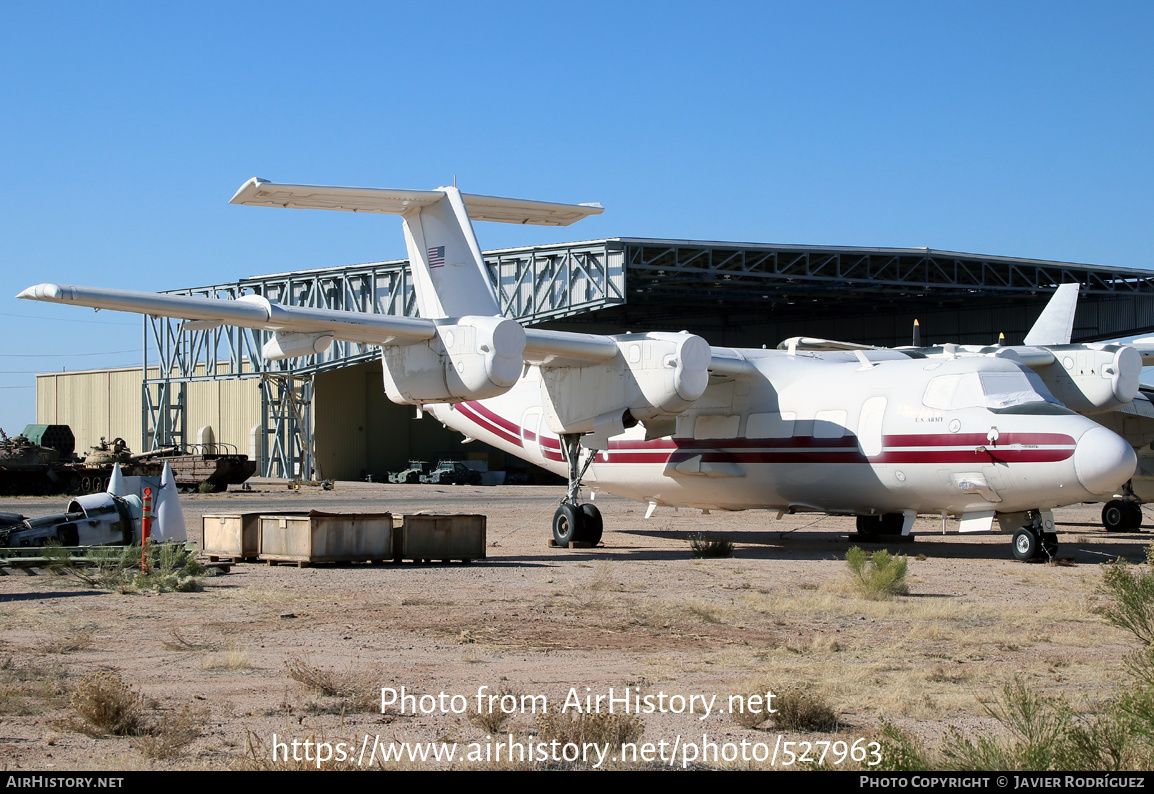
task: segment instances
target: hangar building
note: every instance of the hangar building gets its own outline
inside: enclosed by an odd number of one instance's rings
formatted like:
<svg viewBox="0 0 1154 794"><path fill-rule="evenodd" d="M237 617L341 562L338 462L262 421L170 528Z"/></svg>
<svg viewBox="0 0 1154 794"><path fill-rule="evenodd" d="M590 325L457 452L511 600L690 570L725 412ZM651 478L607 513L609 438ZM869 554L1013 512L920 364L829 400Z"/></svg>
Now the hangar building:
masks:
<svg viewBox="0 0 1154 794"><path fill-rule="evenodd" d="M1019 344L1057 284L1077 282L1081 287L1073 341L1125 338L1154 332L1154 271L918 249L855 248L624 238L488 251L484 256L504 314L530 325L594 333L659 330L696 332L715 346L774 347L784 338L801 335L891 346L910 344L914 319L921 321L922 343L993 344L1002 332L1009 344ZM71 424L81 449L104 437L123 437L140 450L177 444L189 447L212 440L259 459L258 471L267 476L342 479L380 478L414 458L429 461L448 456L485 461L491 470L522 465L479 443L462 446L460 436L430 418L416 419L413 407L392 404L383 394L381 365L374 347L337 341L323 354L266 363L258 354L269 333L231 327L199 330L170 319L146 317L143 368L37 375L37 424ZM414 294L407 261L399 260L254 277L226 284L180 290L176 294L229 298L255 293L286 304L415 316Z"/></svg>

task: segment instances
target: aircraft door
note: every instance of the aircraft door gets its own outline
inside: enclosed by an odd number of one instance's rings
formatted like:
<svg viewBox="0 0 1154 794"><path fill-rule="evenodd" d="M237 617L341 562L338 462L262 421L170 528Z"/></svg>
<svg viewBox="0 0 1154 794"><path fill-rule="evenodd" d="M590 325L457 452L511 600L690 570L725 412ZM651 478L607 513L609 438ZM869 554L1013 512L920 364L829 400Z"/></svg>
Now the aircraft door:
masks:
<svg viewBox="0 0 1154 794"><path fill-rule="evenodd" d="M880 455L883 450L883 422L887 399L883 396L875 396L866 400L862 408L859 419L857 437L862 452L868 459Z"/></svg>
<svg viewBox="0 0 1154 794"><path fill-rule="evenodd" d="M542 418L542 409L538 407L526 409L522 419L520 433L523 447L535 462L541 461L543 457L539 432Z"/></svg>

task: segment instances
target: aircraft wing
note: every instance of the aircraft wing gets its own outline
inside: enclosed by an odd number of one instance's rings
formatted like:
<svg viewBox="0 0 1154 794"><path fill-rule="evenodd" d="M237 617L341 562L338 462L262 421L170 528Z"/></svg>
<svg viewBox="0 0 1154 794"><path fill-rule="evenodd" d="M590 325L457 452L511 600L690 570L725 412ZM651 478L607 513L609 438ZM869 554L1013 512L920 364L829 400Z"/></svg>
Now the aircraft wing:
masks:
<svg viewBox="0 0 1154 794"><path fill-rule="evenodd" d="M1154 365L1154 337L1136 339L1128 345L1136 349L1142 357L1143 366L1149 366Z"/></svg>
<svg viewBox="0 0 1154 794"><path fill-rule="evenodd" d="M24 289L17 298L176 318L194 322L199 329L228 325L377 345L403 344L430 340L436 335L437 321L419 318L274 304L258 294L232 300L44 283ZM618 353L617 345L608 336L525 328L524 359L547 367L578 366L613 359ZM297 355L320 351L307 350Z"/></svg>
<svg viewBox="0 0 1154 794"><path fill-rule="evenodd" d="M25 289L16 297L27 299L197 321L202 328L225 324L251 328L309 334L322 333L337 339L368 344L388 344L398 339L416 341L431 339L435 334L435 325L432 321L406 317L278 305L258 295L248 295L236 300L220 299L43 283Z"/></svg>

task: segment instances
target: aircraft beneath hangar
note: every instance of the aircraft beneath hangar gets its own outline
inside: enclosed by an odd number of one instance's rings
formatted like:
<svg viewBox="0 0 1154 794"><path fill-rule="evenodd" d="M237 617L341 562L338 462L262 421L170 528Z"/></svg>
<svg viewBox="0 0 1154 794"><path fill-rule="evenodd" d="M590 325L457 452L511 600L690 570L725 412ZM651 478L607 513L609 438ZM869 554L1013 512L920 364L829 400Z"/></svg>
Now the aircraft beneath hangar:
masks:
<svg viewBox="0 0 1154 794"><path fill-rule="evenodd" d="M231 199L236 204L400 214L421 318L282 305L256 294L225 300L53 284L31 286L18 297L184 319L186 328L211 328L225 324L273 331L261 354L272 361L320 352L337 339L381 346L385 390L392 401L421 407L455 430L565 476L569 487L551 522L555 542L600 541L604 524L596 505L580 500L581 486L647 502L650 506L671 505L723 510L762 509L856 515L860 533L908 533L918 513L958 516L964 531L991 529L994 521L1014 534L1011 547L1019 560L1057 553L1052 508L1111 494L1134 473L1135 453L1122 437L1064 406L1032 369L1006 356L919 356L886 349L776 350L712 347L696 334L659 332L601 335L527 328L502 316L473 230L472 220L564 226L603 210L600 205L554 203L463 194L453 186L429 190L397 190L277 184L252 178ZM1130 389L1131 348L1120 394Z"/></svg>

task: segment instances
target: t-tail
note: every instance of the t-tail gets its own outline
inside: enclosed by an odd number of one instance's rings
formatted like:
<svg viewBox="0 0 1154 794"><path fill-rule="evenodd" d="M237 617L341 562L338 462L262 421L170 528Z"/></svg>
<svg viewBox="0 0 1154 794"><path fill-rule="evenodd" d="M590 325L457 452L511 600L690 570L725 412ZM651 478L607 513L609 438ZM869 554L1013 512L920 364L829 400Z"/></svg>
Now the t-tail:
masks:
<svg viewBox="0 0 1154 794"><path fill-rule="evenodd" d="M474 220L540 225L564 226L604 211L600 204L567 204L466 194L453 187L441 187L434 190L406 190L277 184L254 177L244 184L231 200L233 204L396 214L402 218L420 316L431 319L468 316L499 316L499 303L485 267L484 260L472 226Z"/></svg>

